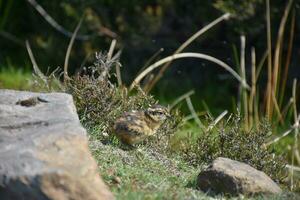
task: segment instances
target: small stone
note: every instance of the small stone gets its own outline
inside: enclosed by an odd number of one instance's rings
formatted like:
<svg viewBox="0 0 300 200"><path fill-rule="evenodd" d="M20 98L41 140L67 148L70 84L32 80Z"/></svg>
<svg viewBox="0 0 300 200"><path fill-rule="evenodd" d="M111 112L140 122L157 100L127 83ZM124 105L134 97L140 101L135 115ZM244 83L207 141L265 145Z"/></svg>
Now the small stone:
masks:
<svg viewBox="0 0 300 200"><path fill-rule="evenodd" d="M279 186L268 176L263 172L259 171L247 164L226 158L218 157L220 158L215 159L209 167L198 175L197 184L198 188L204 191L216 194L235 195L241 195L274 194L280 194L281 190Z"/></svg>

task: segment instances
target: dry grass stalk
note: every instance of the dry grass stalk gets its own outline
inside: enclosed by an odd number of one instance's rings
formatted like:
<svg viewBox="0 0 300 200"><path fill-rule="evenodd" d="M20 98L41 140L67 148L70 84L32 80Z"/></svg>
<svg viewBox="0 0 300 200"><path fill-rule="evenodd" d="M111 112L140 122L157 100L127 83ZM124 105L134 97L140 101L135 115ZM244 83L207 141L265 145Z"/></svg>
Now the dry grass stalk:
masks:
<svg viewBox="0 0 300 200"><path fill-rule="evenodd" d="M156 52L146 61L144 65L139 71L137 74L139 74L153 62L164 50L164 48L161 48ZM152 74L150 74L149 77L147 77L145 82L146 84L143 86L143 89L146 93L150 91L149 89L150 85L151 84L147 84L147 83L151 83L152 79L153 81L154 75Z"/></svg>
<svg viewBox="0 0 300 200"><path fill-rule="evenodd" d="M205 130L205 128L198 116L196 112L189 96L188 96L185 98L189 109L191 113L194 118L195 121L198 125L201 130Z"/></svg>
<svg viewBox="0 0 300 200"><path fill-rule="evenodd" d="M41 5L36 2L36 0L27 0L46 21L56 30L66 36L71 38L73 35L73 33L67 30L62 26L55 21L46 11ZM88 40L90 37L90 35L79 35L75 38L77 39L82 40Z"/></svg>
<svg viewBox="0 0 300 200"><path fill-rule="evenodd" d="M294 129L292 128L286 131L280 136L265 144L266 147L270 146L270 145L275 143L279 141L283 138L289 135Z"/></svg>
<svg viewBox="0 0 300 200"><path fill-rule="evenodd" d="M69 43L68 46L65 57L64 66L64 83L66 86L66 82L69 77L68 76L68 71L69 59L72 48L77 34L81 26L83 19L83 17L82 17L76 27L74 32L73 33Z"/></svg>
<svg viewBox="0 0 300 200"><path fill-rule="evenodd" d="M258 115L258 111L257 107L258 107L256 99L256 63L256 59L255 48L252 47L251 52L251 93L249 99L249 126L252 127L255 123L256 127L257 129L258 127L259 119Z"/></svg>
<svg viewBox="0 0 300 200"><path fill-rule="evenodd" d="M282 106L284 96L285 92L286 84L288 76L288 72L289 66L291 62L292 50L293 46L293 42L295 30L295 12L294 10L292 16L291 20L290 35L289 34L288 48L285 65L284 67L283 78L282 80L279 101L279 105Z"/></svg>
<svg viewBox="0 0 300 200"><path fill-rule="evenodd" d="M195 93L194 90L191 90L186 93L182 95L175 99L171 105L170 104L170 109L174 108L176 105L188 97L194 94Z"/></svg>
<svg viewBox="0 0 300 200"><path fill-rule="evenodd" d="M271 100L272 81L272 45L271 32L270 7L270 0L266 0L266 13L267 31L267 38L268 56L268 80L267 84L266 101L266 115L267 119L271 119L272 112L271 107L272 109Z"/></svg>
<svg viewBox="0 0 300 200"><path fill-rule="evenodd" d="M212 123L207 127L206 131L210 131L224 118L228 113L228 111L226 110L222 112L213 122L214 123Z"/></svg>
<svg viewBox="0 0 300 200"><path fill-rule="evenodd" d="M286 26L286 22L293 2L293 0L289 0L284 12L279 28L278 33L275 51L274 56L274 63L273 76L272 89L274 93L275 96L277 96L277 89L279 77L279 72L281 63L280 62L280 55L282 50L282 46L285 28ZM276 101L276 98L275 99Z"/></svg>
<svg viewBox="0 0 300 200"><path fill-rule="evenodd" d="M196 39L210 29L219 23L224 20L228 20L230 17L230 13L225 13L225 14L215 20L201 29L189 38L175 51L173 55L180 53ZM146 92L149 92L157 82L163 75L163 74L165 71L170 65L172 61L171 59L170 61L163 66L157 75L152 81L148 83L147 89L148 91Z"/></svg>
<svg viewBox="0 0 300 200"><path fill-rule="evenodd" d="M47 78L41 71L38 66L32 51L29 43L27 39L26 41L26 48L30 58L31 62L32 63L35 74L37 74L40 79L41 77L41 80L45 83L47 83Z"/></svg>
<svg viewBox="0 0 300 200"><path fill-rule="evenodd" d="M237 73L228 65L222 61L216 58L205 54L197 53L179 53L181 54L177 54L170 56L167 57L158 61L147 68L143 71L135 78L130 87L130 90L134 88L134 86L138 85L143 78L148 74L158 67L165 63L169 62L176 59L183 58L191 57L196 58L204 59L215 63L222 67L234 76L246 89L250 89L250 88L245 79L244 79Z"/></svg>
<svg viewBox="0 0 300 200"><path fill-rule="evenodd" d="M108 59L111 59L116 45L116 41L117 43L116 39L113 39L110 46L107 56Z"/></svg>
<svg viewBox="0 0 300 200"><path fill-rule="evenodd" d="M111 60L113 55L114 51L117 41L116 39L113 39L110 46L107 56L107 59L110 60ZM120 69L121 65L120 64L116 64L115 69L116 67L115 71L116 69L116 74L118 85L121 86L122 84L121 70Z"/></svg>
<svg viewBox="0 0 300 200"><path fill-rule="evenodd" d="M161 48L156 52L148 59L144 65L140 70L138 73L138 74L150 65L151 62L159 56L159 54L163 52L164 50L164 48Z"/></svg>
<svg viewBox="0 0 300 200"><path fill-rule="evenodd" d="M285 106L282 110L281 112L282 116L282 118L285 118L287 114L293 103L293 98L291 97L287 104ZM274 122L277 124L278 123L280 119L278 119Z"/></svg>
<svg viewBox="0 0 300 200"><path fill-rule="evenodd" d="M292 90L293 98L293 110L295 123L294 128L295 126L294 130L295 134L294 135L294 142L292 154L292 166L295 166L295 154L297 150L298 152L298 141L299 127L299 123L297 114L296 97L296 91L297 81L298 80L294 79L293 84L293 92ZM293 191L294 189L294 170L292 167L291 172L291 181L290 190Z"/></svg>
<svg viewBox="0 0 300 200"><path fill-rule="evenodd" d="M241 72L241 76L243 80L246 80L245 62L245 57L246 39L244 35L242 36L241 37L241 47L240 62ZM243 87L243 85L240 85L242 93L243 103L244 112L245 124L245 129L248 130L249 128L249 122L248 105L248 98L247 89L246 91Z"/></svg>
<svg viewBox="0 0 300 200"><path fill-rule="evenodd" d="M266 50L263 55L257 67L256 74L256 79L257 81L260 75L260 73L263 67L268 56L268 51Z"/></svg>

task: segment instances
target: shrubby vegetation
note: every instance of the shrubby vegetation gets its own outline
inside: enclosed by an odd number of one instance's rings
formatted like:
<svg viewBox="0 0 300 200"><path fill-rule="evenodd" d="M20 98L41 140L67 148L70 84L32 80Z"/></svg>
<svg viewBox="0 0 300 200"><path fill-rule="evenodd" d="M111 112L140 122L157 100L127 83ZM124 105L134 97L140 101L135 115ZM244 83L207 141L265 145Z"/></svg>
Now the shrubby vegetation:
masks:
<svg viewBox="0 0 300 200"><path fill-rule="evenodd" d="M201 51L219 58L231 66L241 79L239 83L232 81L232 77L224 76L216 76L217 69L204 70L199 64L189 60L173 64L166 76L168 82L161 81L153 91L161 99L167 98L163 103L170 102L185 91L209 81L214 82L213 86L208 84L196 89L197 99L184 98L189 105L181 107L179 114L178 107L172 109L173 118L169 120L161 127L156 136L149 138L133 150L124 152L138 158L151 153L154 168L157 159L166 158L161 165L168 163L168 159L173 159L183 166L183 173L190 169L194 174L200 166L219 156L223 156L242 161L264 171L275 180L281 182L286 175L283 171L285 164L279 154L288 151L289 164L294 165L300 164L298 143L299 121L297 110L297 81L288 81L288 70L293 62L293 36L297 26L298 2L289 3L282 1L271 2L270 17L270 26L266 26L266 15L265 0L237 0L194 1L188 3L184 0L147 2L143 1L92 1L61 1L58 6L54 1L37 2L70 34L64 34L49 25L28 2L33 0L22 1L12 0L4 2L0 2L0 27L0 48L6 50L0 53L0 64L24 64L25 57L23 40L28 39L32 45L39 65L43 71L52 72L46 76L39 72L35 75L32 86L26 86L22 77L7 79L6 74L11 74L9 70L0 71L6 77L0 76L0 86L10 84L38 91L64 91L73 95L81 121L89 131L91 143L93 147L105 144L105 148L112 152L113 165L119 162L119 148L124 146L114 137L111 128L114 120L124 112L134 109L143 109L157 102L155 98L147 93L144 86L157 75L156 70L147 75L141 87L137 85L132 91L126 86L145 61L144 69L162 56L170 55L186 40L194 33L224 12L231 12L232 19L197 39L188 47L190 52ZM121 75L113 72L120 67L119 61L105 54L96 54L96 62L93 56L97 49L108 45L113 38L117 39L116 49L123 49L122 56L123 65L122 76L123 83L119 81ZM76 41L71 54L70 64L65 66L64 72L55 66L60 66L64 57L68 59L65 52L67 41L71 36L76 23L83 19ZM294 133L294 140L279 137L270 143L278 142L283 148L276 148L276 155L268 144L271 137L275 137L283 129ZM220 122L211 128L210 121L215 119L215 115L224 109L229 109L231 103L233 112L240 110L240 115L222 118ZM136 166L140 170L138 175L133 173L136 179L140 178L147 159L141 159ZM294 170L287 179L290 185L297 187ZM110 180L109 165L103 167L107 172L106 180L111 182L114 188L116 180ZM134 168L126 168L124 172L128 184L128 178ZM162 47L165 49L151 58L152 54ZM21 21L18 15L10 16L15 12L26 17ZM96 156L103 155L94 147L93 151ZM108 161L98 156L99 162ZM114 192L118 194L119 182ZM248 88L243 85L243 81L248 83ZM178 79L182 85L178 89ZM170 171L163 169L162 174ZM12 63L10 58L17 58ZM121 187L126 190L126 183ZM247 36L239 39L241 34ZM179 70L178 66L186 66ZM208 65L206 61L201 66ZM177 177L167 177L171 180Z"/></svg>
<svg viewBox="0 0 300 200"><path fill-rule="evenodd" d="M219 125L202 132L197 127L191 135L196 135L196 137L188 137L181 140L180 144L176 146L172 145L177 139L177 133L185 131L185 126L179 113L174 109L171 119L167 120L154 137L148 139L141 144L134 147L137 149L141 148L145 151L157 156L159 162L163 156L166 159L177 159L185 165L190 165L199 168L205 164L220 156L229 158L247 163L256 168L263 171L269 175L275 180L282 183L283 178L285 178L284 168L285 164L282 158L276 155L267 148L265 144L270 135L270 128L267 121L263 122L257 129L246 131L240 116L231 116L227 119L223 119ZM111 71L120 63L116 60L111 60L104 54L97 54L97 58L94 64L73 77L68 77L64 86L61 82L60 88L73 95L80 118L84 126L88 129L90 136L91 144L109 145L115 151L123 146L114 135L112 128L115 119L125 112L136 109L143 109L158 102L154 98L141 90L138 86L132 91L123 86L119 86L112 80L115 74ZM49 86L43 87L52 90ZM39 82L42 86L46 84ZM96 147L95 152L99 153Z"/></svg>
<svg viewBox="0 0 300 200"><path fill-rule="evenodd" d="M271 148L266 146L266 144L272 134L269 124L266 120L264 121L256 128L246 131L243 124L243 120L239 114L235 115L231 115L228 119L224 119L220 125L199 135L195 142L190 141L189 145L185 145L183 150L186 154L185 157L188 162L194 165L198 165L204 162L209 162L219 157L225 157L242 162L247 163L257 169L263 171L278 182L282 182L284 178L286 178L285 162L282 156L275 155Z"/></svg>

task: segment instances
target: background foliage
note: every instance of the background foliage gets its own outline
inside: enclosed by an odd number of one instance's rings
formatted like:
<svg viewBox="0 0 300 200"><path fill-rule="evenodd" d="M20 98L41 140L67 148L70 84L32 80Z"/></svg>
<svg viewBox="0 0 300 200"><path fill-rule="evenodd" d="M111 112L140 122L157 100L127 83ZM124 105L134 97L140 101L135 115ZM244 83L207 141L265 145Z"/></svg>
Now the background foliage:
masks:
<svg viewBox="0 0 300 200"><path fill-rule="evenodd" d="M123 72L128 81L152 54L162 47L166 50L161 55L169 55L192 34L224 12L231 12L235 18L217 27L199 39L190 47L189 51L204 51L224 60L230 64L234 63L232 51L232 45L238 45L240 33L246 33L249 47L255 45L259 53L266 49L265 2L261 0L241 0L189 1L179 0L175 1L167 0L146 1L134 0L119 1L115 0L71 0L69 1L37 1L56 21L66 29L72 32L81 17L85 14L85 19L79 33L91 35L90 39L86 41L77 41L71 58L73 70L81 64L83 59L97 51L106 49L113 36L118 39L119 48L123 49L122 61L126 68ZM53 29L26 0L0 0L0 29L1 33L0 42L0 64L4 66L11 63L18 66L29 65L27 54L22 45L26 39L30 41L38 57L38 61L45 70L49 67L55 68L62 65L67 45L69 39ZM201 65L201 63L189 61L184 69L180 67L181 75L186 73L195 82L202 79L215 68L200 70L192 65ZM278 27L285 5L286 1L271 1L272 7L271 13L273 33L276 37ZM298 11L300 7L296 1L294 9ZM300 39L296 35L295 44ZM299 21L297 21L297 30L299 30ZM92 61L93 55L87 60ZM178 65L183 65L179 61Z"/></svg>
<svg viewBox="0 0 300 200"><path fill-rule="evenodd" d="M98 81L84 76L73 80L73 91L80 116L86 117L86 121L107 117L107 122L112 123L116 116L126 110L145 107L144 103L154 102L154 98L136 94L127 98L124 105L120 103L129 84L153 54L164 48L152 62L170 55L193 34L228 11L234 17L219 24L194 41L185 51L205 53L221 60L231 66L241 75L240 50L240 35L246 35L246 79L251 86L256 85L251 82L251 47L256 48L257 65L262 59L268 43L272 44L271 51L273 56L276 49L280 26L288 1L270 1L271 41L267 39L266 6L267 0L205 0L197 1L175 0L155 0L151 1L141 0L64 0L60 1L32 0L0 0L0 88L33 89L26 81L31 78L32 66L25 48L25 41L28 40L41 70L46 73L63 66L70 37L51 26L33 5L37 2L54 20L71 35L80 19L84 19L79 31L79 37L72 48L68 73L74 74L84 68L95 64L95 52L106 51L114 38L117 40L116 50L121 50L122 76L125 85L112 88L108 83L97 91ZM265 94L266 85L273 81L268 78L267 61L262 65L255 93L258 102L251 100L250 92L242 89L237 81L226 71L209 62L190 59L179 60L173 63L151 93L163 104L170 103L176 98L191 89L196 90L192 100L196 111L195 116L185 116L186 123L180 137L186 138L189 132L198 133L201 139L195 140L197 146L190 152L197 152L200 159L208 153L199 150L202 146L209 145L212 150L209 155L212 158L219 156L228 156L232 149L225 151L219 148L223 144L233 147L232 142L238 141L239 146L253 140L249 145L252 150L264 144L268 138L269 128L261 132L246 126L252 115L245 111L248 105L252 108L259 107L260 123L265 115ZM291 55L291 60L286 67L289 71L286 85L275 94L275 98L279 103L279 113L274 112L274 118L268 119L271 124L270 130L276 129L274 136L289 129L296 137L287 137L276 144L276 152L280 154L286 153L290 165L300 165L298 134L299 126L295 127L297 115L296 98L299 103L299 82L294 82L294 94L291 102L293 79L300 77L299 62L300 30L299 1L294 0L287 19L278 56L281 69L285 69L283 64L287 59L287 55ZM213 119L225 109L235 113L241 107L242 119L247 119L237 124L232 121L222 136L220 128L217 138L201 134L196 120L190 123L191 119L207 117ZM272 177L277 177L277 165L281 165L280 161L274 163L268 152L259 150L250 152L250 161L257 167L273 173ZM101 111L110 101L120 105L118 110L108 109L104 116L93 115L94 104ZM186 114L190 114L190 108L181 102L178 107ZM288 43L290 35L294 30L293 47ZM282 83L283 71L279 71L279 80L274 85ZM239 153L231 156L244 161L243 155ZM106 131L107 126L102 124L98 130ZM264 158L268 161L265 167L260 163ZM90 113L85 113L85 107L92 108ZM107 98L102 101L103 93L107 94ZM292 30L293 19L295 19L295 26ZM249 134L243 140L242 134ZM280 120L278 114L285 116ZM61 83L55 79L57 86ZM290 106L285 110L285 104ZM111 82L115 83L115 76ZM194 156L189 156L189 161Z"/></svg>

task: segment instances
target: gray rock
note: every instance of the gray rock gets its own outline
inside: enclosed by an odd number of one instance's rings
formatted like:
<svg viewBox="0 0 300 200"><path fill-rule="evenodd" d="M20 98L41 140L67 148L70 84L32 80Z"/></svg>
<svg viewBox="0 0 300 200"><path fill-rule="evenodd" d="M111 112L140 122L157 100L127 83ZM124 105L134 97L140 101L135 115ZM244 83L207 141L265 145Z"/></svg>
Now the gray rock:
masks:
<svg viewBox="0 0 300 200"><path fill-rule="evenodd" d="M73 102L72 96L62 93L40 93L24 92L9 90L0 90L0 199L57 199L61 200L68 199L86 199L90 200L103 199L113 199L112 194L99 176L96 163L89 152L88 143L85 129L80 124Z"/></svg>
<svg viewBox="0 0 300 200"><path fill-rule="evenodd" d="M267 194L277 194L281 193L280 187L269 177L263 172L259 171L247 164L229 159L220 157L220 158L215 159L209 167L198 175L197 186L202 190L206 192L210 192L218 194L224 194L235 195L242 194L246 195Z"/></svg>

